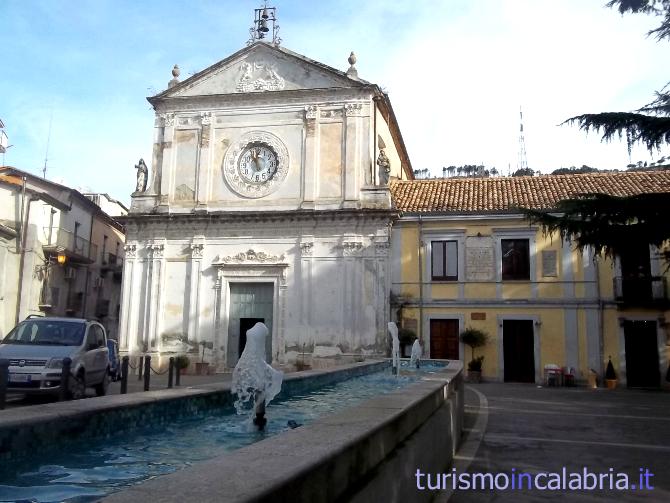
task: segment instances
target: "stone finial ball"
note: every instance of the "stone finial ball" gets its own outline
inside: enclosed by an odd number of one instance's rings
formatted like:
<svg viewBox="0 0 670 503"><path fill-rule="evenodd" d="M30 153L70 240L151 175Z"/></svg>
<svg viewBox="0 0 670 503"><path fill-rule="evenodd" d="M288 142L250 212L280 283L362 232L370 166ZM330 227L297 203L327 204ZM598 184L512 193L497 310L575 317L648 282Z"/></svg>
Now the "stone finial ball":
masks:
<svg viewBox="0 0 670 503"><path fill-rule="evenodd" d="M172 70L172 74L174 78L175 78L179 77L180 73L180 70L177 64L175 64Z"/></svg>
<svg viewBox="0 0 670 503"><path fill-rule="evenodd" d="M353 66L356 63L357 59L353 51L352 51L348 59L349 64Z"/></svg>

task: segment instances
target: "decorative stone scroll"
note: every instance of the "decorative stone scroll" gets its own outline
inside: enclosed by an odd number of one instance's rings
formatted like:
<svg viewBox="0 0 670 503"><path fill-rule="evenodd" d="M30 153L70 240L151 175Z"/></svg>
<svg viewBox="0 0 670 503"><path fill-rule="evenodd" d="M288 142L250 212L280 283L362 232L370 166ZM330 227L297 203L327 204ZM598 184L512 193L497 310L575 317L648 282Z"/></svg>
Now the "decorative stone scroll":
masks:
<svg viewBox="0 0 670 503"><path fill-rule="evenodd" d="M351 116L360 116L362 112L362 103L348 103L346 104L345 105L345 112L346 116L350 117Z"/></svg>
<svg viewBox="0 0 670 503"><path fill-rule="evenodd" d="M312 256L313 254L314 243L312 242L302 242L301 244L300 242L301 255L304 256Z"/></svg>
<svg viewBox="0 0 670 503"><path fill-rule="evenodd" d="M355 255L360 252L363 248L363 243L358 241L346 241L341 245L344 256L351 256Z"/></svg>
<svg viewBox="0 0 670 503"><path fill-rule="evenodd" d="M259 264L276 264L283 263L285 259L285 255L271 255L264 252L257 252L250 248L248 251L239 253L235 255L217 258L216 263L227 264L244 264L248 263Z"/></svg>
<svg viewBox="0 0 670 503"><path fill-rule="evenodd" d="M148 244L146 247L149 253L151 258L158 259L163 257L164 253L164 245L162 244Z"/></svg>
<svg viewBox="0 0 670 503"><path fill-rule="evenodd" d="M235 89L239 92L250 92L273 91L283 90L285 86L285 80L277 73L276 66L263 62L252 62L244 61L240 67L240 76Z"/></svg>
<svg viewBox="0 0 670 503"><path fill-rule="evenodd" d="M163 125L166 127L174 126L175 116L173 113L164 113L166 114L161 114L161 118L163 119Z"/></svg>
<svg viewBox="0 0 670 503"><path fill-rule="evenodd" d="M212 120L211 112L209 111L203 111L205 112L201 112L200 116L202 125L210 125Z"/></svg>
<svg viewBox="0 0 670 503"><path fill-rule="evenodd" d="M136 258L137 256L137 245L135 244L128 244L124 246L125 257L130 258Z"/></svg>
<svg viewBox="0 0 670 503"><path fill-rule="evenodd" d="M192 243L190 246L192 258L197 259L201 259L203 256L204 244L200 243Z"/></svg>
<svg viewBox="0 0 670 503"><path fill-rule="evenodd" d="M317 106L315 105L308 105L306 106L305 107L305 119L308 120L313 120L317 118L319 110Z"/></svg>

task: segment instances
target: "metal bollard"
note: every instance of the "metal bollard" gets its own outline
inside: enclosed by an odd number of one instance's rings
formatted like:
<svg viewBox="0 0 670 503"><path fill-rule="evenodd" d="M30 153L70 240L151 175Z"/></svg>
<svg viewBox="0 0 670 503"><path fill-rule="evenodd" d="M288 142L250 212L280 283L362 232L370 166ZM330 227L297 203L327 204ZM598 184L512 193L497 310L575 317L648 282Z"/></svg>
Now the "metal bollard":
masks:
<svg viewBox="0 0 670 503"><path fill-rule="evenodd" d="M121 389L120 394L127 394L127 382L129 366L129 357L125 355L122 359L122 366L121 373L122 371L121 382Z"/></svg>
<svg viewBox="0 0 670 503"><path fill-rule="evenodd" d="M168 388L172 388L173 386L174 363L174 357L170 357L169 359L168 380Z"/></svg>
<svg viewBox="0 0 670 503"><path fill-rule="evenodd" d="M150 370L151 356L147 354L144 358L144 391L149 391L150 387L150 376L151 368Z"/></svg>
<svg viewBox="0 0 670 503"><path fill-rule="evenodd" d="M138 381L141 381L143 377L143 371L144 361L144 357L142 356L140 356L138 368Z"/></svg>
<svg viewBox="0 0 670 503"><path fill-rule="evenodd" d="M6 394L8 385L9 377L9 360L5 359L1 359L0 362L0 410L4 410L6 401Z"/></svg>
<svg viewBox="0 0 670 503"><path fill-rule="evenodd" d="M64 401L68 399L69 391L69 382L71 370L71 366L72 360L68 357L63 359L62 365L60 387L59 400Z"/></svg>
<svg viewBox="0 0 670 503"><path fill-rule="evenodd" d="M175 386L180 386L180 381L181 369L176 364L174 365L175 371Z"/></svg>

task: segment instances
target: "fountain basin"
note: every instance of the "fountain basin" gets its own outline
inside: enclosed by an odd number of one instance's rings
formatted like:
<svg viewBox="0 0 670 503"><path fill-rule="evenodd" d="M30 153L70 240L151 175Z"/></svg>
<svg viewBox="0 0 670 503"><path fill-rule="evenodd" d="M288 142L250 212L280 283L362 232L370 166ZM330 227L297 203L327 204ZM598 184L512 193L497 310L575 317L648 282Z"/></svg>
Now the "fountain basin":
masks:
<svg viewBox="0 0 670 503"><path fill-rule="evenodd" d="M145 503L184 500L222 502L265 501L322 502L343 500L356 502L383 501L430 501L434 495L430 491L417 491L414 474L418 467L424 472L446 472L451 463L461 437L463 410L463 387L462 366L461 362L451 362L445 367L400 390L377 397L323 418L303 427L283 433L225 455L205 461L175 473L153 479L106 497L103 502L141 501Z"/></svg>
<svg viewBox="0 0 670 503"><path fill-rule="evenodd" d="M165 457L151 461L151 465L157 468L153 475L162 475L159 480L169 477L163 474L193 462L195 467L201 467L211 456L226 457L230 455L221 456L221 450L214 449L210 452L198 452L190 442L199 442L189 432L194 429L188 426L184 429L173 421L186 417L194 424L204 424L203 431L210 432L205 435L213 444L217 441L210 428L214 419L215 429L221 433L220 422L228 421L216 411L230 410L232 401L227 384L201 386L176 390L166 390L121 396L110 396L101 398L31 407L29 411L25 409L15 409L0 415L0 454L15 456L8 458L19 463L22 455L32 455L35 451L45 458L45 451L52 449L63 449L70 453L74 445L82 443L100 442L105 436L117 436L116 444L120 434L132 448L124 452L122 457L133 456L138 442L152 450L170 449L169 462L177 456L179 466L168 469L163 465ZM317 402L322 415L326 402L338 401L337 406L352 402L347 397L373 396L379 392L377 386L381 384L389 389L385 380L397 380L388 376L384 377L379 371L389 366L389 361L370 364L355 364L342 368L325 372L312 371L289 376L285 384L283 398L290 402L294 398L286 399L287 396L300 395L342 381L347 381L344 386L354 386L356 379L349 381L351 377L373 373L373 382L379 383L372 389L351 388L361 391L354 391L342 398L330 397L330 393L320 389L311 400ZM40 488L35 482L28 483L40 491L40 498L54 494L55 488L63 487L64 493L72 497L72 490L81 490L82 500L91 500L92 496L101 497L104 493L95 493L95 486L86 482L86 478L108 477L116 481L112 485L120 486L127 485L117 471L127 471L133 467L106 458L103 464L97 463L98 468L78 470L76 463L68 474L68 469L59 470L59 459L56 455L54 465L45 467L47 472L51 472L51 484ZM354 420L359 427L370 424L368 420L378 420L381 416L374 414L361 415L364 409L350 408L345 413L322 417L326 424L340 416ZM148 427L157 431L166 428L178 437L180 433L185 436L177 447L162 443L160 438L143 438L141 429ZM321 452L310 439L309 424L298 429L280 434L275 439L294 432L307 432L306 440L288 438L290 452L299 453L304 442L314 446L313 452ZM83 485L66 489L64 482L82 478ZM259 455L258 462L269 456L276 457L281 450L274 452L275 447L269 446L271 452ZM0 493L16 494L17 487L0 487ZM392 400L381 405L382 409L397 409L397 404ZM374 408L380 407L380 397L360 404L370 404ZM405 388L401 395L408 393L416 399L417 389ZM275 408L275 427L274 432L283 430L276 427L280 411ZM118 495L134 500L135 496L123 491ZM298 409L294 408L290 415L282 419L285 426L287 417L291 419ZM136 483L153 474L142 473ZM133 435L132 429L140 430L140 436ZM430 379L438 378L438 374L428 374ZM297 465L301 465L309 458L302 458ZM185 494L192 494L189 483ZM23 447L26 442L30 442L33 447ZM30 487L25 487L25 493L29 496ZM224 494L235 494L225 488ZM220 479L220 474L213 474L214 479ZM352 433L351 428L345 425L344 429ZM252 451L250 455L255 457L258 451ZM72 464L68 461L64 461L64 467ZM37 476L31 480L39 481L41 477ZM246 440L236 446L250 443ZM297 446L290 447L292 442L297 442ZM318 439L323 436L323 432L317 434ZM432 446L436 443L430 440L428 445ZM12 445L17 451L8 450ZM263 440L258 444L264 444L269 440ZM239 481L225 477L235 483ZM254 487L258 488L258 483L252 483ZM138 452L143 459L144 452ZM325 433L325 438L333 437ZM210 415L208 424L206 414ZM429 370L435 372L435 366ZM366 442L362 436L360 442ZM241 451L250 448L245 446ZM45 440L50 442L45 446ZM213 491L210 496L217 494Z"/></svg>

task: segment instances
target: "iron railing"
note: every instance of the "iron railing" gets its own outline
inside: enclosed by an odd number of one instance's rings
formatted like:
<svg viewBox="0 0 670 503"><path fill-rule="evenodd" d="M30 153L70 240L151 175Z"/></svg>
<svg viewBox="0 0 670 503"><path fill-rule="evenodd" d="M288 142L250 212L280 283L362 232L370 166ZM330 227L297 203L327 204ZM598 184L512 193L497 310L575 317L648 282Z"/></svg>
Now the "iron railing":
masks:
<svg viewBox="0 0 670 503"><path fill-rule="evenodd" d="M668 301L666 278L661 276L648 276L644 277L627 278L625 277L617 277L613 278L614 297L617 302L640 305L639 304L664 302Z"/></svg>
<svg viewBox="0 0 670 503"><path fill-rule="evenodd" d="M76 256L88 261L94 261L97 254L97 246L86 239L72 232L61 227L44 227L45 241L43 248L48 251L56 251L63 250L72 256Z"/></svg>

